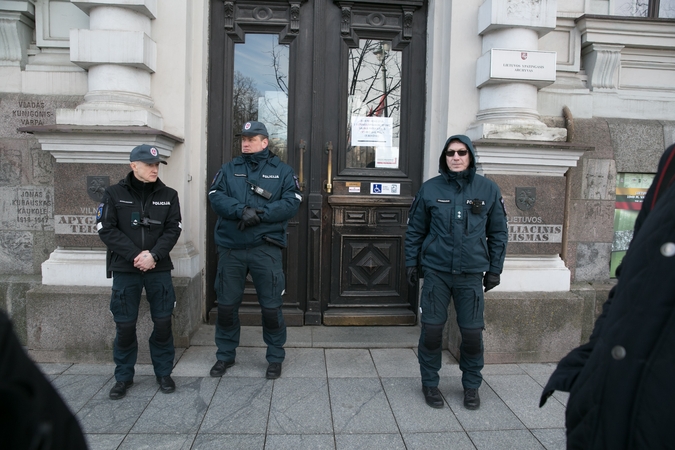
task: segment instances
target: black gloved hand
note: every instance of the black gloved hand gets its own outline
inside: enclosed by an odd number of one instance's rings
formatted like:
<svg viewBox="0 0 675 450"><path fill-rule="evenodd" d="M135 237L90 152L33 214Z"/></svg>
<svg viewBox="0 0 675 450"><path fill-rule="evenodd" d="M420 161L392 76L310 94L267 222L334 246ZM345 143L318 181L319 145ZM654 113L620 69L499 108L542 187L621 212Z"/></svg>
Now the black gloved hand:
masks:
<svg viewBox="0 0 675 450"><path fill-rule="evenodd" d="M406 271L407 275L407 281L410 286L413 286L418 282L419 278L418 274L418 270L416 266L410 266L412 267L407 267Z"/></svg>
<svg viewBox="0 0 675 450"><path fill-rule="evenodd" d="M242 218L238 224L238 228L241 232L247 227L258 225L261 221L261 220L258 214L258 210L247 206L244 209L242 213Z"/></svg>
<svg viewBox="0 0 675 450"><path fill-rule="evenodd" d="M484 288L485 286L484 292L486 292L494 288L495 287L500 284L500 275L495 273L490 272L486 272L484 276L483 282Z"/></svg>

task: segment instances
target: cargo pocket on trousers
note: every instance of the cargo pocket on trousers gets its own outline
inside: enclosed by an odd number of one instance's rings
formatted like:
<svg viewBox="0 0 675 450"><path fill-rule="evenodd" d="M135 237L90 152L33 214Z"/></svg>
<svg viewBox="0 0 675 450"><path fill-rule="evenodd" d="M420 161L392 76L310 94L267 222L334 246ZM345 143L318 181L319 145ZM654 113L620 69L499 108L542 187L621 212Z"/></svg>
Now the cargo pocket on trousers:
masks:
<svg viewBox="0 0 675 450"><path fill-rule="evenodd" d="M272 289L273 293L272 298L280 298L284 294L285 288L285 276L283 270L277 270L272 273Z"/></svg>
<svg viewBox="0 0 675 450"><path fill-rule="evenodd" d="M110 305L110 310L113 315L115 321L126 322L127 310L125 289L113 289L112 291Z"/></svg>
<svg viewBox="0 0 675 450"><path fill-rule="evenodd" d="M162 307L162 312L168 313L172 312L175 306L176 302L175 292L172 283L163 285L163 291L161 307Z"/></svg>

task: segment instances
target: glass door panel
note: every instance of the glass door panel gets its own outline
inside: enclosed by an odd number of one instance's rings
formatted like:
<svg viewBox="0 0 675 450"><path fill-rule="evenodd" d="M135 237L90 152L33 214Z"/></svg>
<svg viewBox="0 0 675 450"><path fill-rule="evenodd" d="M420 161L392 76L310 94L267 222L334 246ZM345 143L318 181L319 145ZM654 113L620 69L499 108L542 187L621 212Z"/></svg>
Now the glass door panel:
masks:
<svg viewBox="0 0 675 450"><path fill-rule="evenodd" d="M359 168L376 169L380 168L399 169L400 160L399 133L400 129L401 81L401 51L391 51L392 45L391 41L368 39L362 39L358 47L349 49L348 108L346 162L346 168Z"/></svg>
<svg viewBox="0 0 675 450"><path fill-rule="evenodd" d="M232 147L234 158L242 153L239 133L244 123L250 120L255 120L265 124L269 134L269 149L280 157L284 162L288 162L288 84L289 62L289 45L279 44L278 34L247 34L244 43L236 43L234 51L233 124L234 129Z"/></svg>

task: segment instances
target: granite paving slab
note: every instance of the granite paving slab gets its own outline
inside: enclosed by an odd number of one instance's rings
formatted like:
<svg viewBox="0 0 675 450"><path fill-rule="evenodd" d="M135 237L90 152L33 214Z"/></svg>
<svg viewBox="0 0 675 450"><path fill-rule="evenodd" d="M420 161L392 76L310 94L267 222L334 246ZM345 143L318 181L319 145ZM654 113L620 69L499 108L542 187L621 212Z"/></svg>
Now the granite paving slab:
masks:
<svg viewBox="0 0 675 450"><path fill-rule="evenodd" d="M222 377L198 433L225 434L264 434L266 430L271 399L273 382L264 378L238 377Z"/></svg>
<svg viewBox="0 0 675 450"><path fill-rule="evenodd" d="M283 363L282 374L282 378L295 377L326 377L326 361L323 349L305 348L290 348L286 350L286 357Z"/></svg>
<svg viewBox="0 0 675 450"><path fill-rule="evenodd" d="M377 373L380 377L420 377L420 372L418 360L414 351L410 348L403 348L399 349L374 349L370 350L371 355L376 367Z"/></svg>
<svg viewBox="0 0 675 450"><path fill-rule="evenodd" d="M333 378L328 380L334 431L337 434L378 433L398 433L398 428L379 378Z"/></svg>
<svg viewBox="0 0 675 450"><path fill-rule="evenodd" d="M419 326L381 327L334 327L323 326L319 327L310 327L312 330L312 347L331 348L409 348L416 347L419 337Z"/></svg>
<svg viewBox="0 0 675 450"><path fill-rule="evenodd" d="M73 412L77 412L105 386L107 382L111 379L111 375L62 375L57 377L51 382L63 399L68 405Z"/></svg>
<svg viewBox="0 0 675 450"><path fill-rule="evenodd" d="M556 364L540 364L542 365L532 364L525 367L521 364L525 371L541 386L540 395L543 391L543 389L546 385L552 373L556 366ZM555 391L553 397L559 401L562 405L566 406L569 396L569 392Z"/></svg>
<svg viewBox="0 0 675 450"><path fill-rule="evenodd" d="M194 450L221 450L225 448L232 449L263 450L265 446L265 434L198 434L191 449Z"/></svg>
<svg viewBox="0 0 675 450"><path fill-rule="evenodd" d="M442 409L431 408L426 404L422 391L422 386L419 378L381 378L391 408L401 433L462 431L462 428L451 409L446 406Z"/></svg>
<svg viewBox="0 0 675 450"><path fill-rule="evenodd" d="M190 450L195 439L195 435L191 434L128 434L117 450L139 450L143 449L162 450Z"/></svg>
<svg viewBox="0 0 675 450"><path fill-rule="evenodd" d="M442 365L439 371L439 375L442 379L444 377L457 376L461 376L461 372L458 361L454 358L450 352L446 350L442 352ZM418 374L419 372L419 364L418 366Z"/></svg>
<svg viewBox="0 0 675 450"><path fill-rule="evenodd" d="M185 351L182 356L173 369L172 374L173 377L202 377L209 376L209 372L211 368L216 361L216 348L213 344L212 346L192 346ZM232 369L231 367L228 371Z"/></svg>
<svg viewBox="0 0 675 450"><path fill-rule="evenodd" d="M117 449L118 447L125 438L127 434L85 434L85 439L86 439L89 450L104 450Z"/></svg>
<svg viewBox="0 0 675 450"><path fill-rule="evenodd" d="M528 428L564 428L564 407L560 402L550 399L543 408L539 408L539 400L541 392L541 386L528 375L492 375L484 377L486 382Z"/></svg>
<svg viewBox="0 0 675 450"><path fill-rule="evenodd" d="M268 437L273 434L283 434L306 435L332 433L333 429L328 391L327 378L288 378L275 380L273 388L272 399L267 430Z"/></svg>
<svg viewBox="0 0 675 450"><path fill-rule="evenodd" d="M100 364L78 363L72 364L68 369L63 372L63 374L68 375L83 375L81 374L90 375L114 375L115 365L113 362L106 364Z"/></svg>
<svg viewBox="0 0 675 450"><path fill-rule="evenodd" d="M379 450L383 449L392 450L405 450L405 446L402 438L400 434L348 434L344 435L335 435L336 450Z"/></svg>
<svg viewBox="0 0 675 450"><path fill-rule="evenodd" d="M48 375L58 375L63 373L73 365L70 363L36 363L37 367L40 369L43 374Z"/></svg>
<svg viewBox="0 0 675 450"><path fill-rule="evenodd" d="M532 433L547 450L566 450L566 434L564 428L558 428L556 429L537 429L531 430Z"/></svg>
<svg viewBox="0 0 675 450"><path fill-rule="evenodd" d="M528 450L539 450L544 448L529 430L499 430L497 431L472 431L468 433L470 438L475 446L479 450L509 449Z"/></svg>
<svg viewBox="0 0 675 450"><path fill-rule="evenodd" d="M268 435L265 444L265 450L331 450L335 449L335 440L332 434L326 434L322 435Z"/></svg>
<svg viewBox="0 0 675 450"><path fill-rule="evenodd" d="M523 429L526 427L491 388L488 384L484 382L479 389L479 393L481 400L481 405L479 410L468 410L463 405L463 390L460 376L454 377L449 377L441 378L439 388L457 419L465 430L492 430L515 429Z"/></svg>
<svg viewBox="0 0 675 450"><path fill-rule="evenodd" d="M241 377L264 378L268 363L266 360L266 348L239 347L236 354L235 365L227 369L224 377ZM216 361L216 356L214 352L209 369Z"/></svg>
<svg viewBox="0 0 675 450"><path fill-rule="evenodd" d="M377 372L369 350L367 349L326 349L325 352L327 371L329 377L377 377Z"/></svg>
<svg viewBox="0 0 675 450"><path fill-rule="evenodd" d="M111 400L108 396L109 390L114 384L113 378L90 400L78 411L76 415L85 433L102 434L111 434L128 433L157 392L158 387L154 376L136 377L133 387L129 388L125 397L119 400Z"/></svg>
<svg viewBox="0 0 675 450"><path fill-rule="evenodd" d="M155 395L129 433L169 433L196 434L206 413L219 381L215 378L197 377L173 377L176 384L176 391L167 395L160 391Z"/></svg>
<svg viewBox="0 0 675 450"><path fill-rule="evenodd" d="M444 433L404 433L403 437L407 450L451 449L454 450L475 450L475 447L465 432L446 432Z"/></svg>

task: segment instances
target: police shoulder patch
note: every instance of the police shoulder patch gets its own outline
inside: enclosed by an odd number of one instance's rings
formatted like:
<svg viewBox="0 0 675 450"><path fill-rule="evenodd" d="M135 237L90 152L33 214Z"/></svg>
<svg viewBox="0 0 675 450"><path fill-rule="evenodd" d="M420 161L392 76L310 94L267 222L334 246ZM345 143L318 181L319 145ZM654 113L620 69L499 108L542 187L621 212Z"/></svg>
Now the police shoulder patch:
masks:
<svg viewBox="0 0 675 450"><path fill-rule="evenodd" d="M300 186L298 177L295 175L293 175L293 178L295 183L296 189L300 190Z"/></svg>
<svg viewBox="0 0 675 450"><path fill-rule="evenodd" d="M505 215L509 215L508 214L506 210L505 203L503 197L500 197L500 202L501 204Z"/></svg>
<svg viewBox="0 0 675 450"><path fill-rule="evenodd" d="M215 175L211 184L211 186L215 185L217 181L219 181L220 176L221 174L221 170L218 170L218 171Z"/></svg>
<svg viewBox="0 0 675 450"><path fill-rule="evenodd" d="M97 221L100 221L101 217L102 219L103 209L105 205L104 203L100 203L97 209L96 218Z"/></svg>

